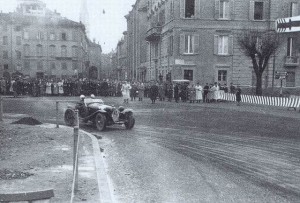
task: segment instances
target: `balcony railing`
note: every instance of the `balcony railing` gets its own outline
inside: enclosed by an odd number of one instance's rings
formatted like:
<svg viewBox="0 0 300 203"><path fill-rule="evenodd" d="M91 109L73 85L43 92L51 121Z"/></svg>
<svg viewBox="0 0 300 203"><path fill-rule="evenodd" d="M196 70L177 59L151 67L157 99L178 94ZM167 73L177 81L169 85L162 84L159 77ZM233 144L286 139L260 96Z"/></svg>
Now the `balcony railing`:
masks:
<svg viewBox="0 0 300 203"><path fill-rule="evenodd" d="M298 66L299 64L299 57L293 56L286 56L285 61L285 66Z"/></svg>
<svg viewBox="0 0 300 203"><path fill-rule="evenodd" d="M147 31L146 36L146 41L156 41L160 39L161 35L162 27L160 26L155 26L151 28Z"/></svg>

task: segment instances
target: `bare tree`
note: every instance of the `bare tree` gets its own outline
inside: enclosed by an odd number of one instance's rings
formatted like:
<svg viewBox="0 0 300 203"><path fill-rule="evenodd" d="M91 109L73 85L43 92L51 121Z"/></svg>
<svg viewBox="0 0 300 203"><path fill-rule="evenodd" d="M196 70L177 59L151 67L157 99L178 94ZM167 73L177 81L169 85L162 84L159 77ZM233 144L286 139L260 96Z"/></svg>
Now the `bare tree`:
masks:
<svg viewBox="0 0 300 203"><path fill-rule="evenodd" d="M242 51L246 56L251 58L251 59L256 76L256 95L262 95L262 76L268 64L269 60L272 55L276 53L280 44L280 40L278 34L273 31L263 31L256 29L257 30L247 29L240 34L238 38L238 43Z"/></svg>

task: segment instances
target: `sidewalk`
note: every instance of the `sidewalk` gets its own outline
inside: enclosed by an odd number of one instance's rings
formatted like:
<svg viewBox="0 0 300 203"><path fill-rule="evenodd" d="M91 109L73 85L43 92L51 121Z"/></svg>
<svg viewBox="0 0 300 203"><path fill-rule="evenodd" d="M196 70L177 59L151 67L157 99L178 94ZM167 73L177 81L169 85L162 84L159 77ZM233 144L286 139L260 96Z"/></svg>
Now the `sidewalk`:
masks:
<svg viewBox="0 0 300 203"><path fill-rule="evenodd" d="M73 129L65 127L56 128L56 126L49 124L36 125L34 126L28 125L10 124L18 119L17 118L12 119L4 119L0 126L0 183L1 193L5 193L28 192L49 189L54 189L54 195L53 202L70 202L71 196L73 165ZM75 196L75 202L99 202L100 200L93 146L94 144L91 138L80 132L79 171L78 193Z"/></svg>

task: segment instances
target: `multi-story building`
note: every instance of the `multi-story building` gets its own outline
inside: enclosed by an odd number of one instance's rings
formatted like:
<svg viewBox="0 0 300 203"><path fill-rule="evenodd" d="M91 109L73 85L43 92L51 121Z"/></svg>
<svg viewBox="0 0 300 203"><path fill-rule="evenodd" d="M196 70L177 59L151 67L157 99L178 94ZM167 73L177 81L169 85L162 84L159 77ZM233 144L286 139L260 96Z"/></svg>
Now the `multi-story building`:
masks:
<svg viewBox="0 0 300 203"><path fill-rule="evenodd" d="M162 77L165 81L167 74L171 75L171 79L187 79L195 82L206 83L218 82L222 84L227 83L239 84L243 86L255 86L256 82L254 71L252 65L251 60L244 55L238 44L238 37L244 31L249 29L266 30L271 30L275 31L275 19L299 15L300 5L300 0L253 0L249 1L235 0L151 0L146 1L138 0L129 15L139 10L143 10L146 2L147 10L147 20L138 23L143 25L148 24L148 28L145 34L145 39L148 43L148 48L145 49L146 57L146 62L139 61L141 56L133 53L142 51L138 46L134 52L129 48L128 59L137 63L132 67L146 67L146 80L157 80ZM270 60L267 69L264 73L263 80L264 87L278 86L281 81L274 79L274 71L284 71L289 72L284 85L290 87L300 87L299 54L299 45L300 33L281 33L282 42L278 52ZM140 36L139 40L143 41L143 34L138 33L131 24L128 27L128 34ZM132 45L130 37L128 44ZM139 19L143 19L142 14Z"/></svg>
<svg viewBox="0 0 300 203"><path fill-rule="evenodd" d="M77 77L88 77L90 71L95 71L96 66L97 76L101 63L97 62L101 56L101 46L90 42L85 33L85 26L81 23L75 22L60 16L57 12L53 12L47 9L45 4L38 0L25 1L21 0L16 12L10 13L0 13L0 37L1 41L0 52L0 75L9 78L15 74L22 74L29 77L48 78L65 78L74 76ZM96 53L98 57L93 57ZM93 54L89 53L93 50ZM90 61L95 59L97 61Z"/></svg>
<svg viewBox="0 0 300 203"><path fill-rule="evenodd" d="M116 78L123 81L128 79L128 71L130 71L128 68L128 55L127 50L128 44L127 39L128 41L127 35L127 31L123 32L123 36L121 40L118 41L116 52L117 67L116 72L117 70L117 76Z"/></svg>

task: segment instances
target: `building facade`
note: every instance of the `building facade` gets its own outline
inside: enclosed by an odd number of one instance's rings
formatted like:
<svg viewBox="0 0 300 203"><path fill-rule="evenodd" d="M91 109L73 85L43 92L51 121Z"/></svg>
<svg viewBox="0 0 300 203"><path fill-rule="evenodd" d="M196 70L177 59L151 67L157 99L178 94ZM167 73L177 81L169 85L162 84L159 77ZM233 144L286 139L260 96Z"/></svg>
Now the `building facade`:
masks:
<svg viewBox="0 0 300 203"><path fill-rule="evenodd" d="M247 1L235 0L158 0L140 1L138 0L129 15L132 16L138 10L143 10L145 4L147 9L147 17L145 21L138 23L141 25L148 25L145 37L141 34L136 32L136 30L143 30L139 27L134 29L134 26L128 24L128 33L136 33L147 47L144 51L139 47L134 48L136 52L142 52L146 54L146 62L141 61L141 56L135 54L129 47L128 58L136 63L133 67L140 68L145 67L145 81L156 80L160 78L166 79L168 74L173 79L186 79L203 84L217 82L223 84L227 84L232 83L251 87L256 85L256 80L252 65L251 60L244 55L238 44L238 37L244 31L250 29L256 29L262 31L272 30L275 31L275 19L300 15L300 0L253 0ZM283 82L285 87L300 87L299 54L300 33L281 33L281 45L278 51L270 60L267 69L264 73L263 82L263 87L280 86L280 80L275 79L275 71L285 71L288 73L287 78ZM133 41L129 36L129 45Z"/></svg>
<svg viewBox="0 0 300 203"><path fill-rule="evenodd" d="M0 37L1 41L0 52L0 75L8 79L17 73L32 78L60 78L60 79L72 77L88 77L91 70L90 64L97 65L97 72L100 67L100 63L92 61L90 59L101 58L101 46L98 44L97 53L98 57L90 57L91 51L95 52L94 48L96 45L90 42L85 33L85 27L82 23L75 22L60 16L60 14L48 10L43 2L35 0L29 1L21 1L16 11L12 13L0 13Z"/></svg>

